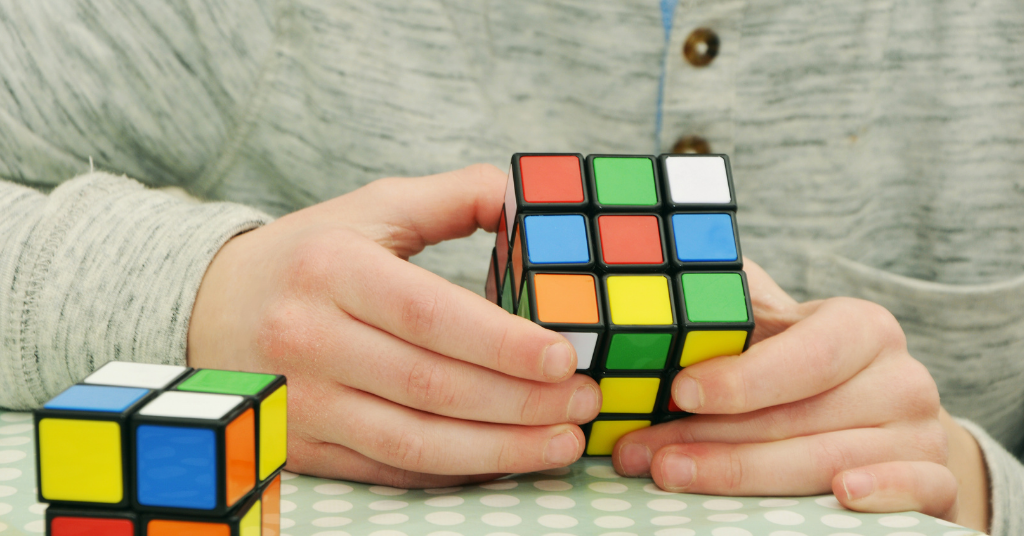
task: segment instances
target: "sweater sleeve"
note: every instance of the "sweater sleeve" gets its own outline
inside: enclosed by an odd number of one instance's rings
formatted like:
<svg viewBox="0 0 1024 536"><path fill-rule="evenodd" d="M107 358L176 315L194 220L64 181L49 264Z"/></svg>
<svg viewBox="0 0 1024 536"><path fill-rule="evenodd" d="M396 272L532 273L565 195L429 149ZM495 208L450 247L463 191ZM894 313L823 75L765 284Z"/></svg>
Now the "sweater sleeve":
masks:
<svg viewBox="0 0 1024 536"><path fill-rule="evenodd" d="M195 296L206 269L219 248L232 237L269 222L270 217L246 206L226 203L196 203L148 189L133 180L104 173L89 173L63 183L49 195L9 182L0 181L0 359L0 407L19 410L34 408L110 360L173 364L185 363L188 325Z"/></svg>
<svg viewBox="0 0 1024 536"><path fill-rule="evenodd" d="M990 536L1011 536L1024 534L1024 500L1024 465L978 425L965 419L956 419L958 423L974 436L983 454L987 468L990 490L990 509L991 520L989 530Z"/></svg>

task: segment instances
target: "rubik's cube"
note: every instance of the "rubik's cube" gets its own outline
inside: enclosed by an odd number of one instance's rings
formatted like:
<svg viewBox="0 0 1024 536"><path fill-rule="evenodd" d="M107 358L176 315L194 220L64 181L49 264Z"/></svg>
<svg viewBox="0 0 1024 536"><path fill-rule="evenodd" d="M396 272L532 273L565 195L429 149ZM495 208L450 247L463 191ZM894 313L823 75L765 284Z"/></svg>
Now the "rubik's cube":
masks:
<svg viewBox="0 0 1024 536"><path fill-rule="evenodd" d="M50 504L46 517L47 534L54 536L166 536L186 534L201 536L277 536L280 531L280 473L286 461L287 389L285 376L213 370L195 370L178 366L111 362L35 410L38 500Z"/></svg>
<svg viewBox="0 0 1024 536"><path fill-rule="evenodd" d="M604 399L598 418L583 427L587 438L586 455L609 455L618 439L628 432L686 415L670 399L672 380L681 368L718 356L739 354L748 347L754 324L736 226L736 204L728 158L724 155L664 155L660 156L552 154L515 154L512 159L506 193L485 290L487 298L507 310L561 334L576 348L579 372L598 380Z"/></svg>

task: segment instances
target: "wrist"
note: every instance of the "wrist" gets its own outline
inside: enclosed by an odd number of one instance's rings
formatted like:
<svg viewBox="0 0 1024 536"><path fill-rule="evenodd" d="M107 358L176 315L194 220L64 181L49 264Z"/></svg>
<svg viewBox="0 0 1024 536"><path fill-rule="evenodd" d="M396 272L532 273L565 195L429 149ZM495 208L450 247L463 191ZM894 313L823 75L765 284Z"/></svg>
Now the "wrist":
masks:
<svg viewBox="0 0 1024 536"><path fill-rule="evenodd" d="M956 522L963 526L979 530L988 533L990 517L989 488L987 469L982 452L975 438L965 429L953 420L945 410L941 408L939 418L947 434L949 449L947 466L957 479L959 486L959 510Z"/></svg>

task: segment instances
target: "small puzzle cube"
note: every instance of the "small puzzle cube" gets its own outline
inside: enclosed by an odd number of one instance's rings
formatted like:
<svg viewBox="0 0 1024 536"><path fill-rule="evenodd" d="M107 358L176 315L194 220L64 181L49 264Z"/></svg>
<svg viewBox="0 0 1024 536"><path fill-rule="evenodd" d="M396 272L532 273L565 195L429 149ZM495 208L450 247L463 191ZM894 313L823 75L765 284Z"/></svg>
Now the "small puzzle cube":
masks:
<svg viewBox="0 0 1024 536"><path fill-rule="evenodd" d="M604 400L598 419L583 427L588 439L586 455L609 455L618 438L631 431L686 415L671 400L671 382L680 369L713 357L739 354L747 348L754 326L735 220L736 202L726 155L625 155L515 154L512 159L507 188L485 290L487 298L505 309L564 335L577 351L579 372L593 376L600 386Z"/></svg>
<svg viewBox="0 0 1024 536"><path fill-rule="evenodd" d="M136 510L180 512L209 516L223 515L247 495L256 485L256 453L255 414L251 401L241 396L173 391L165 391L141 408L133 417L131 425L134 449L136 486L132 505Z"/></svg>
<svg viewBox="0 0 1024 536"><path fill-rule="evenodd" d="M287 438L287 386L284 376L277 375L205 369L196 371L175 387L178 391L200 392L244 396L251 400L255 413L257 439L256 444L258 459L258 476L261 481L265 481L284 465L286 460Z"/></svg>
<svg viewBox="0 0 1024 536"><path fill-rule="evenodd" d="M128 436L129 420L133 411L150 399L153 393L151 389L80 384L70 387L35 412L38 497L40 501L71 506L78 505L100 505L114 508L127 506L131 491L131 481L128 477L129 461Z"/></svg>
<svg viewBox="0 0 1024 536"><path fill-rule="evenodd" d="M39 500L51 504L47 511L46 532L52 536L135 536L183 534L230 536L280 536L281 470L286 461L287 399L286 378L277 375L191 369L181 366L111 362L35 411Z"/></svg>
<svg viewBox="0 0 1024 536"><path fill-rule="evenodd" d="M52 506L46 509L45 521L47 534L53 536L140 536L138 516L135 512L128 510L82 509L70 509L57 506Z"/></svg>

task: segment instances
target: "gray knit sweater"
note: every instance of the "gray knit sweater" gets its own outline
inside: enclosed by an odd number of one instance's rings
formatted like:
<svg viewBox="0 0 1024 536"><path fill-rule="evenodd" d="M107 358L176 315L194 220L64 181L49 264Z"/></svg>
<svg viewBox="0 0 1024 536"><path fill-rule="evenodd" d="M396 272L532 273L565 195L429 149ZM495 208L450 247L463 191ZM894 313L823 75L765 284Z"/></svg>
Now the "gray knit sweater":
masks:
<svg viewBox="0 0 1024 536"><path fill-rule="evenodd" d="M949 412L967 419L985 454L993 487L993 535L1024 534L1024 269L1024 4L1016 0L685 0L674 2L604 0L375 0L197 0L189 2L119 2L112 0L0 1L0 402L4 408L31 408L112 358L180 364L195 291L212 256L229 237L283 214L389 175L418 176L482 161L505 167L513 151L647 153L668 151L678 136L701 135L714 151L732 154L744 250L799 299L850 294L882 303L896 314L908 335L912 354L930 368ZM491 238L480 234L430 249L413 261L470 288L481 289ZM708 67L694 68L679 54L685 38L697 27L711 28L721 39L720 53ZM90 156L99 168L155 186L179 186L201 198L232 203L189 203L107 173L88 173Z"/></svg>

